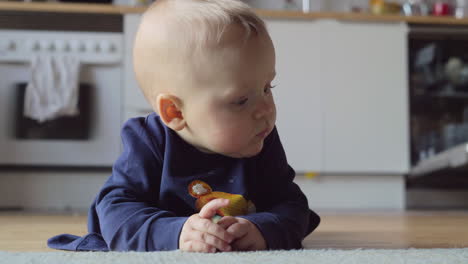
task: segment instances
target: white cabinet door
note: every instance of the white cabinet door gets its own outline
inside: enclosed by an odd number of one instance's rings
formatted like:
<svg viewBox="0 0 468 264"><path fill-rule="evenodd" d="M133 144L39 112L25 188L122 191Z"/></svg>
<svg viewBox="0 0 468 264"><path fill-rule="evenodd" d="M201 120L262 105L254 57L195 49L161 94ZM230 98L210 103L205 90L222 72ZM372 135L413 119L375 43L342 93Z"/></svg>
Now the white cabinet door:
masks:
<svg viewBox="0 0 468 264"><path fill-rule="evenodd" d="M133 68L133 44L137 29L141 19L141 14L126 14L124 17L124 36L125 46L124 69L124 114L125 118L144 115L152 111L151 105L147 102L136 81Z"/></svg>
<svg viewBox="0 0 468 264"><path fill-rule="evenodd" d="M290 165L298 172L315 171L322 171L322 112L320 88L321 84L320 53L320 31L315 21L267 20L266 22L276 49L276 65L277 77L273 83L278 85L273 90L277 107L277 128Z"/></svg>
<svg viewBox="0 0 468 264"><path fill-rule="evenodd" d="M409 168L409 163L407 63L407 26L403 23L359 23L327 21L322 24L323 36L322 64L323 70L323 84L322 88L324 131L323 135L324 145L324 172L363 173L406 173Z"/></svg>

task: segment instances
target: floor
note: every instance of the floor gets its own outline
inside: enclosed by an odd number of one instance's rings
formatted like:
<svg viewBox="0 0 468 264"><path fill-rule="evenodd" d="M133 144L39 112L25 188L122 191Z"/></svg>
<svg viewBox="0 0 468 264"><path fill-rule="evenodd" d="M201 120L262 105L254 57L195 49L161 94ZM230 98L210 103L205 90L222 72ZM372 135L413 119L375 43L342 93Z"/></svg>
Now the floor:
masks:
<svg viewBox="0 0 468 264"><path fill-rule="evenodd" d="M468 211L410 211L412 212L374 213L329 213L321 214L322 222L318 229L304 240L304 246L309 249L318 248L348 249L363 248L377 248L386 249L409 248L468 248ZM67 233L81 235L86 234L86 215L51 215L24 213L9 213L1 212L0 217L0 251L50 251L46 245L47 238L60 233Z"/></svg>

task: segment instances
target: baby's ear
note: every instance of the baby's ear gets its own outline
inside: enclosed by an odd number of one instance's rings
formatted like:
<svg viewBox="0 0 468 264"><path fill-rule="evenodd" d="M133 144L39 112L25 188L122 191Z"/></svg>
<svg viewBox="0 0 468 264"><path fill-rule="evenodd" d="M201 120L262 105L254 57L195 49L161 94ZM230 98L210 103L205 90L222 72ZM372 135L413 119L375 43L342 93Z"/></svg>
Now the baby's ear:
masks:
<svg viewBox="0 0 468 264"><path fill-rule="evenodd" d="M186 123L184 118L180 109L181 105L181 100L175 96L168 94L159 94L157 98L157 106L159 114L162 120L167 126L176 131L180 131L185 127Z"/></svg>

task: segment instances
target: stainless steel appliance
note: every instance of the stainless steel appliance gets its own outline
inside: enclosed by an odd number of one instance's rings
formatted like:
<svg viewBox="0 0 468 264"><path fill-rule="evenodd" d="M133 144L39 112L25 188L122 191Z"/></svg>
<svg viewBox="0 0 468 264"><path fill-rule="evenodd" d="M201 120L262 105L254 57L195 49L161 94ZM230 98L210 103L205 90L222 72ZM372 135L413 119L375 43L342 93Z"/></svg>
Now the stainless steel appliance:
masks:
<svg viewBox="0 0 468 264"><path fill-rule="evenodd" d="M90 167L110 167L120 151L121 101L123 66L122 67L123 48L122 19L120 15L84 14L50 13L3 12L0 21L0 166L67 166ZM79 115L74 117L64 117L42 123L27 118L22 114L25 84L31 79L30 60L33 55L38 54L77 54L81 64L81 72L79 76Z"/></svg>

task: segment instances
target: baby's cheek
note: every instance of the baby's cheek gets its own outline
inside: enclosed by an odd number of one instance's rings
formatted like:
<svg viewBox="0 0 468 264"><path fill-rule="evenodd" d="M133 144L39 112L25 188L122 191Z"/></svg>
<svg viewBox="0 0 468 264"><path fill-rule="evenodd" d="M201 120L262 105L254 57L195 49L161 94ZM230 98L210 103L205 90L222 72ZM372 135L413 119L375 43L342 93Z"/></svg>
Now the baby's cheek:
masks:
<svg viewBox="0 0 468 264"><path fill-rule="evenodd" d="M243 139L244 135L235 131L221 131L223 132L213 134L212 137L214 147L220 152L237 152L239 148L244 147L242 146L246 144L244 142L243 144Z"/></svg>

